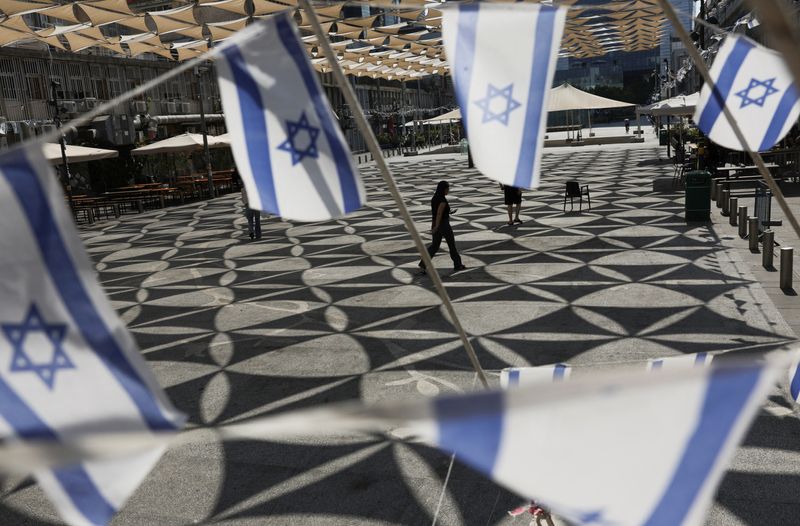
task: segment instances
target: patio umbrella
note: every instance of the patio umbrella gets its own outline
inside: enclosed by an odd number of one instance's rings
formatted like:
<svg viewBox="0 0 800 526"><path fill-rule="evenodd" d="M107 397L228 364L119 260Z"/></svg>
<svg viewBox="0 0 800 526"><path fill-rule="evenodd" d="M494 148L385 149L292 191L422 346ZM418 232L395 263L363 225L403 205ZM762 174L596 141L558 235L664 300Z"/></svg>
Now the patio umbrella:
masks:
<svg viewBox="0 0 800 526"><path fill-rule="evenodd" d="M148 145L137 148L131 151L131 155L149 155L167 153L176 153L189 152L203 148L203 138L201 134L188 133L184 133L173 137L155 142ZM229 142L220 143L217 137L207 136L209 148L216 148L229 146Z"/></svg>
<svg viewBox="0 0 800 526"><path fill-rule="evenodd" d="M103 159L119 157L119 151L104 149L71 145L66 145L66 154L68 162L73 163ZM60 144L56 143L45 143L43 149L45 156L50 163L54 165L62 164L62 153Z"/></svg>

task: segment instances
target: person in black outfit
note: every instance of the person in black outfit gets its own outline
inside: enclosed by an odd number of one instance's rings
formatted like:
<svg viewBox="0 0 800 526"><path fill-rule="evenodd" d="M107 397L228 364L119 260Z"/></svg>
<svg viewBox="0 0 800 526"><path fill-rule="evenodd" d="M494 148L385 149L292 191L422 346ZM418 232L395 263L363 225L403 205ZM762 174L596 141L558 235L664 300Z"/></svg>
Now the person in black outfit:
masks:
<svg viewBox="0 0 800 526"><path fill-rule="evenodd" d="M514 222L518 223L522 223L519 216L522 198L522 190L523 189L507 185L503 185L501 182L500 186L504 191L504 202L507 206L508 218L508 225L512 225ZM515 213L512 220L512 210L513 212L515 206Z"/></svg>
<svg viewBox="0 0 800 526"><path fill-rule="evenodd" d="M431 201L432 221L432 242L428 248L428 254L432 259L440 247L442 238L446 240L451 258L454 265L454 271L464 270L466 267L463 265L455 244L454 234L451 226L449 220L451 210L448 202L446 196L449 191L449 183L446 181L440 181L437 186L435 193ZM425 267L424 262L420 261L419 265L423 272L425 272Z"/></svg>

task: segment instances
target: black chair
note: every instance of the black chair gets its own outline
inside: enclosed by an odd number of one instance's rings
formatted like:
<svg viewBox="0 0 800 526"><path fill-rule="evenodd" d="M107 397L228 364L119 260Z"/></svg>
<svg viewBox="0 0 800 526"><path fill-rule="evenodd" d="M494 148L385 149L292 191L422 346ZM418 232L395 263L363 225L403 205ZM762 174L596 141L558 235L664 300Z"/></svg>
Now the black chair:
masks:
<svg viewBox="0 0 800 526"><path fill-rule="evenodd" d="M587 196L588 208L591 211L591 202L588 184L581 187L577 181L567 181L565 190L563 210L565 211L567 198L570 198L571 210L574 210L574 199L575 197L579 198L579 210L582 211L582 198L584 194Z"/></svg>

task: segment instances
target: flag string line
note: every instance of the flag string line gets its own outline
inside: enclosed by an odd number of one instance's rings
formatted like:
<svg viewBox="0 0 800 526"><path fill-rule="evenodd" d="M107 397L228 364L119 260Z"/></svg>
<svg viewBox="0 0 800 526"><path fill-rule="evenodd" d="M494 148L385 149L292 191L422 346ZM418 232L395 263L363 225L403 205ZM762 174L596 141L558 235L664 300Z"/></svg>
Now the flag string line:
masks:
<svg viewBox="0 0 800 526"><path fill-rule="evenodd" d="M371 126L368 124L362 108L356 96L353 88L347 80L338 60L329 60L331 69L343 95L351 109L353 118L373 157L377 167L404 221L406 228L439 295L450 321L460 338L470 361L485 389L489 384L475 351L456 313L445 287L408 210L384 158ZM326 57L335 57L327 34L321 26L315 10L309 0L299 0L299 4L305 11Z"/></svg>
<svg viewBox="0 0 800 526"><path fill-rule="evenodd" d="M214 442L255 440L281 442L306 437L368 438L378 436L410 443L419 443L423 438L407 427L406 422L431 418L429 410L421 405L419 400L403 400L369 406L360 401L343 401L331 407L318 406L275 414L260 415L245 421L190 428L177 431L153 431L125 430L110 432L98 432L94 429L65 429L57 439L33 438L24 440L11 439L0 442L0 473L26 475L41 469L84 462L88 460L124 457L161 447L176 448L206 444ZM653 383L673 381L677 378L703 374L700 368L689 367L685 369L659 370L658 374L641 375L640 371L618 371L592 377L565 382L529 401L533 405L547 405L555 400L564 401L580 395L581 389L589 385L607 386L609 381L622 381L632 388L649 388ZM799 347L795 346L763 356L769 367L790 369L797 361ZM518 390L541 391L542 385L552 386L550 382L517 387ZM732 369L749 365L750 361L728 362L727 368Z"/></svg>
<svg viewBox="0 0 800 526"><path fill-rule="evenodd" d="M798 238L800 238L800 223L788 204L781 190L765 165L762 156L750 148L735 118L728 107L727 102L722 105L722 110L740 144L753 161L759 172L766 182L776 199L781 209ZM707 85L712 91L716 91L716 84L713 79L708 68L671 5L667 0L658 0L665 14L672 24L688 53Z"/></svg>

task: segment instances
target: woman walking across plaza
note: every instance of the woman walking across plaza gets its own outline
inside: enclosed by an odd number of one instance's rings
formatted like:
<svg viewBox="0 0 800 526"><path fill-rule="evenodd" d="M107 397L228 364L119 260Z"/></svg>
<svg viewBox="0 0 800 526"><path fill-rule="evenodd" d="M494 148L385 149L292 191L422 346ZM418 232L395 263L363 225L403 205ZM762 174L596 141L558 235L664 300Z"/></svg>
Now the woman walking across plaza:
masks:
<svg viewBox="0 0 800 526"><path fill-rule="evenodd" d="M238 180L238 183L241 189L241 197L244 207L244 213L248 223L248 231L250 239L261 239L261 211L250 209L248 195L245 186L236 169L234 169L233 176L235 180Z"/></svg>
<svg viewBox="0 0 800 526"><path fill-rule="evenodd" d="M431 232L433 237L432 242L428 248L428 253L431 258L436 254L441 245L442 237L446 240L451 258L454 266L454 271L464 270L466 267L463 265L455 244L454 234L449 221L451 210L446 197L449 191L449 182L440 180L431 201L432 221L432 227ZM420 261L419 265L423 272L425 272L425 267L424 262Z"/></svg>
<svg viewBox="0 0 800 526"><path fill-rule="evenodd" d="M519 217L522 197L522 189L515 187L501 184L500 185L504 192L504 202L507 206L508 218L508 225L512 225L514 223L522 223ZM515 212L513 216L511 212Z"/></svg>

